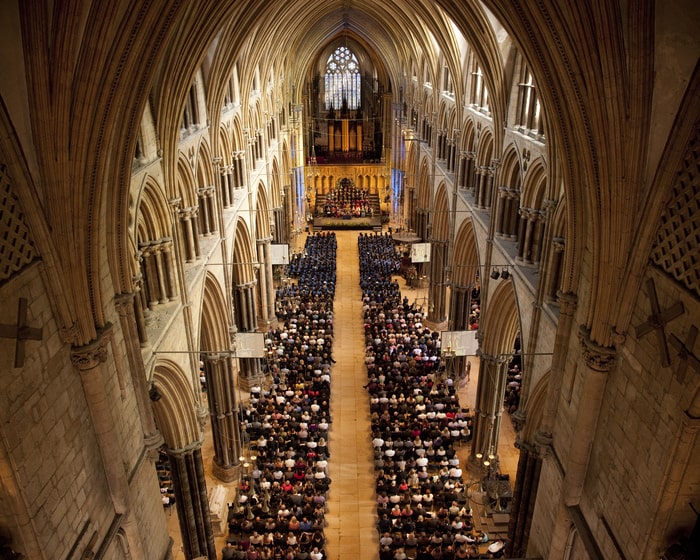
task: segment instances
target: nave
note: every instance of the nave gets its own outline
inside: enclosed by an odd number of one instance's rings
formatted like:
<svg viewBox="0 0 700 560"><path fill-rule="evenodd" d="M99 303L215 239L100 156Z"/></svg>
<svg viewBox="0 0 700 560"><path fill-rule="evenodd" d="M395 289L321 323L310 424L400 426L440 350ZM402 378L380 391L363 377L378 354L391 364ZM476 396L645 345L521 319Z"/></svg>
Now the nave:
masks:
<svg viewBox="0 0 700 560"><path fill-rule="evenodd" d="M328 558L334 560L366 559L373 560L378 559L379 539L377 528L374 458L371 441L369 398L363 387L367 382L367 374L364 362L364 336L362 312L362 294L359 284L359 258L357 245L358 231L336 231L338 247L336 296L334 303L334 335L333 356L336 362L332 368L330 409L332 420L328 442L331 453L328 469L329 476L332 481L328 495L325 533ZM503 421L499 447L500 472L509 475L514 486L519 451L513 446L515 434L510 421ZM470 381L457 390L462 407L473 409L479 372L478 357L471 357L472 366ZM221 482L211 475L212 458L214 453L208 425L207 436L202 450L209 491ZM180 541L178 519L171 507L168 516L168 530L175 542L173 548L174 560L184 560ZM469 482L481 476L468 463L469 443L457 447L460 464ZM397 277L403 294L412 302L426 302L427 290L409 288L402 277ZM227 539L224 535L216 538L217 557L221 558L221 551ZM306 235L299 235L292 249L301 250L306 240ZM472 504L477 524L481 519L478 501L476 496ZM231 500L235 490L236 482L226 484Z"/></svg>

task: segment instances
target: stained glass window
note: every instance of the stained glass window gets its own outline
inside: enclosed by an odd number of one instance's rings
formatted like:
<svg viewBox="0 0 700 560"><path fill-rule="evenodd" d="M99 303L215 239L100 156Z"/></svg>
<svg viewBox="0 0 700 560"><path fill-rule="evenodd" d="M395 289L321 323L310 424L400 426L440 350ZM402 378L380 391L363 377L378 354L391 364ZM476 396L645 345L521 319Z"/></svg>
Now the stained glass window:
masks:
<svg viewBox="0 0 700 560"><path fill-rule="evenodd" d="M340 109L343 105L343 99L347 102L348 109L354 110L359 108L361 103L361 79L357 57L346 47L340 46L330 56L326 64L325 83L325 106L327 110L331 108Z"/></svg>

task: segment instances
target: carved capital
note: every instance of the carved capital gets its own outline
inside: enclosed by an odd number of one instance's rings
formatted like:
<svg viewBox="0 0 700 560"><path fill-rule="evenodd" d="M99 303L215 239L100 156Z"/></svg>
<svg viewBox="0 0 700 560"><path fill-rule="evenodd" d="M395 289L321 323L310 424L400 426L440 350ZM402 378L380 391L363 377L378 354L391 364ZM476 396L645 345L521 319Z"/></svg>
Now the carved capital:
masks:
<svg viewBox="0 0 700 560"><path fill-rule="evenodd" d="M558 291L557 294L557 298L560 308L560 313L564 315L573 316L576 309L577 303L577 297L575 293Z"/></svg>
<svg viewBox="0 0 700 560"><path fill-rule="evenodd" d="M78 347L73 347L71 351L71 361L74 366L82 371L90 370L105 362L107 358L108 354L109 334L112 326L109 322L98 334L95 340L86 345Z"/></svg>
<svg viewBox="0 0 700 560"><path fill-rule="evenodd" d="M133 303L135 296L135 292L126 292L128 293L115 294L115 307L120 317L125 317L133 315Z"/></svg>
<svg viewBox="0 0 700 560"><path fill-rule="evenodd" d="M551 453L552 445L553 441L553 437L551 433L540 431L542 430L537 430L533 436L533 441L541 457L545 457Z"/></svg>
<svg viewBox="0 0 700 560"><path fill-rule="evenodd" d="M611 370L615 363L617 356L617 352L615 348L600 346L590 338L590 332L586 327L582 325L579 330L578 336L582 347L582 355L586 364L590 369L601 372L607 372Z"/></svg>
<svg viewBox="0 0 700 560"><path fill-rule="evenodd" d="M552 245L555 252L563 252L565 248L565 238L555 237L553 238L552 239Z"/></svg>

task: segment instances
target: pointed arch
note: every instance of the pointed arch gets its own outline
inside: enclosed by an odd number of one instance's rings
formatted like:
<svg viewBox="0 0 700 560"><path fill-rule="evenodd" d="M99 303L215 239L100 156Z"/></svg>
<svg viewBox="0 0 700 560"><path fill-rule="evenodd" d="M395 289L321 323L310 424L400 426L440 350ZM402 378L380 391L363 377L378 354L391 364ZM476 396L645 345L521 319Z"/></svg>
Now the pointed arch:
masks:
<svg viewBox="0 0 700 560"><path fill-rule="evenodd" d="M479 277L479 260L478 241L471 219L462 222L455 238L453 261L453 274L452 279L455 284L463 286L473 286Z"/></svg>
<svg viewBox="0 0 700 560"><path fill-rule="evenodd" d="M218 280L213 274L207 271L202 298L200 320L200 351L216 352L228 350L230 346L229 332L230 320L230 309Z"/></svg>
<svg viewBox="0 0 700 560"><path fill-rule="evenodd" d="M232 259L233 267L233 276L237 284L252 283L255 279L254 263L258 262L253 250L253 244L250 231L245 221L241 219L237 220Z"/></svg>
<svg viewBox="0 0 700 560"><path fill-rule="evenodd" d="M437 189L435 197L435 205L433 226L432 233L433 239L437 241L447 241L449 236L449 221L450 216L446 186L444 182L441 182Z"/></svg>
<svg viewBox="0 0 700 560"><path fill-rule="evenodd" d="M540 209L543 207L544 199L547 189L547 171L545 163L542 158L537 158L528 169L525 178L522 190L522 206L527 208Z"/></svg>
<svg viewBox="0 0 700 560"><path fill-rule="evenodd" d="M500 281L488 301L488 308L482 311L483 317L480 328L483 333L483 352L493 357L508 355L512 352L515 341L521 331L520 319L516 296L512 281Z"/></svg>
<svg viewBox="0 0 700 560"><path fill-rule="evenodd" d="M255 218L256 222L256 233L258 239L263 239L268 237L271 235L270 226L270 215L268 198L268 194L264 184L260 182L257 189Z"/></svg>
<svg viewBox="0 0 700 560"><path fill-rule="evenodd" d="M197 181L192 169L190 162L185 153L179 152L178 154L176 179L177 185L174 192L167 193L170 198L181 198L183 207L193 207L198 205L196 191L197 185Z"/></svg>
<svg viewBox="0 0 700 560"><path fill-rule="evenodd" d="M196 442L201 441L202 434L196 415L196 408L192 385L179 365L167 359L161 359L156 362L153 370L151 396L152 405L157 424L167 446L170 450L179 450L184 449Z"/></svg>

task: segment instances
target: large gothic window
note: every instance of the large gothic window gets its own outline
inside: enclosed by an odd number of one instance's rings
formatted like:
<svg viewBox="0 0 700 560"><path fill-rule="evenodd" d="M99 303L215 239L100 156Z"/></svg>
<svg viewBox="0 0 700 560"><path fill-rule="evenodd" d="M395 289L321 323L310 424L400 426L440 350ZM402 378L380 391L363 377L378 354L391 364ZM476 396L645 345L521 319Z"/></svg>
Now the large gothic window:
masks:
<svg viewBox="0 0 700 560"><path fill-rule="evenodd" d="M331 107L337 109L343 107L343 101L347 102L347 109L359 109L361 101L361 79L357 57L346 47L340 46L330 56L326 64L325 83L325 107L328 111Z"/></svg>

